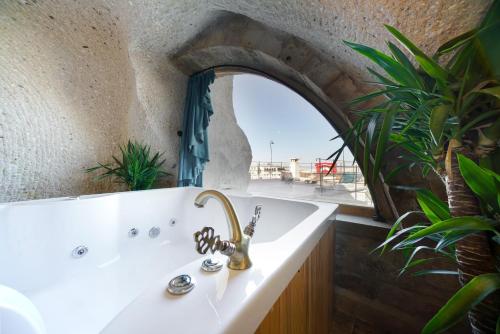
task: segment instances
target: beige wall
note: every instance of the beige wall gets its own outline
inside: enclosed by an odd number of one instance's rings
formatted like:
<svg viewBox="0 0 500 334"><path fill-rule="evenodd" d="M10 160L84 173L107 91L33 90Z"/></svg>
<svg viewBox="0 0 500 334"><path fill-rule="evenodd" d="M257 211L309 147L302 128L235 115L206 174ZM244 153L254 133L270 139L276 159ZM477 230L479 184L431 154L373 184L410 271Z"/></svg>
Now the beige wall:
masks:
<svg viewBox="0 0 500 334"><path fill-rule="evenodd" d="M80 11L75 8L33 8L8 1L0 5L2 15L0 35L0 164L1 175L0 201L19 200L109 190L108 186L97 186L90 183L81 170L96 161L107 158L116 145L127 137L128 127L128 112L132 102L133 76L126 50L123 46L123 37L117 26L114 18L108 15L101 18L90 10Z"/></svg>
<svg viewBox="0 0 500 334"><path fill-rule="evenodd" d="M81 6L73 2L21 6L18 2L8 1L1 4L0 58L0 201L11 201L69 195L75 195L118 190L116 186L109 183L95 183L82 170L100 161L108 161L112 153L117 153L117 146L132 137L150 143L154 149L165 151L169 166L176 164L177 139L174 135L179 123L177 114L181 108L185 76L159 70L142 55L129 54L126 37L119 18L103 7Z"/></svg>
<svg viewBox="0 0 500 334"><path fill-rule="evenodd" d="M176 173L179 139L176 133L180 129L187 77L171 66L167 57L136 46L121 8L101 1L34 1L0 1L0 202L85 194L122 190L117 185L106 182L96 183L82 170L99 162L109 161L111 154L117 154L117 145L131 138L150 144L154 150L165 152L167 172ZM228 116L233 110L224 103L232 104L231 91L216 95L215 101ZM220 89L233 89L229 78ZM215 149L215 156L226 157ZM217 178L216 173L212 173L212 180ZM175 176L170 183L175 184Z"/></svg>
<svg viewBox="0 0 500 334"><path fill-rule="evenodd" d="M210 162L207 164L204 175L204 187L211 188L246 190L250 178L248 173L252 158L251 148L246 136L237 123L232 103L233 81L233 76L226 76L216 79L211 89L212 93L212 100L214 111L208 131L209 139Z"/></svg>

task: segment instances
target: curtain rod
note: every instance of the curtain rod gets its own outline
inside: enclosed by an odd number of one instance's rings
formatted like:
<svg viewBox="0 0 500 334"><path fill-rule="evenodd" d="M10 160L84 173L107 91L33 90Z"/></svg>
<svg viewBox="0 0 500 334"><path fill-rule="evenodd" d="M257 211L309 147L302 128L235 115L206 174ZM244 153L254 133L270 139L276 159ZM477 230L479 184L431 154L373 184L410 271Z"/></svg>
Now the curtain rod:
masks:
<svg viewBox="0 0 500 334"><path fill-rule="evenodd" d="M249 66L243 65L215 65L202 70L200 70L192 74L191 76L197 75L206 72L210 70L216 70L222 68L230 68L241 69L245 69L256 73L268 78L270 78L278 81L281 82L281 81L274 77L262 71Z"/></svg>

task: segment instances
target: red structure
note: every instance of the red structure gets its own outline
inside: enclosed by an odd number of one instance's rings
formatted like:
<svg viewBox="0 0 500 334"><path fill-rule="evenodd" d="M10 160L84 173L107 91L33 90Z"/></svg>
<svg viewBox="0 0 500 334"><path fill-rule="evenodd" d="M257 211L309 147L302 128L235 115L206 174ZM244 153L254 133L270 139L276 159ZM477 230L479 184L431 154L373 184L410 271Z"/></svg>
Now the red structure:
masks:
<svg viewBox="0 0 500 334"><path fill-rule="evenodd" d="M319 163L315 163L316 173L320 174L324 174L326 175L332 166L334 164L331 162L317 162ZM331 173L335 175L337 171L335 166L334 166Z"/></svg>

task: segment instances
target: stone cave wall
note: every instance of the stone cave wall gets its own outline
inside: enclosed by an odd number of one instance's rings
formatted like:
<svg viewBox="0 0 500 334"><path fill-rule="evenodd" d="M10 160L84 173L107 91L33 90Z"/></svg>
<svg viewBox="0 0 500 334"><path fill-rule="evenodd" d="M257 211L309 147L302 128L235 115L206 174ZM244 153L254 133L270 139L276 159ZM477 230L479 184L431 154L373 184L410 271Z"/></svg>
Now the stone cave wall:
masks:
<svg viewBox="0 0 500 334"><path fill-rule="evenodd" d="M35 4L23 5L17 2L9 1L1 3L0 50L0 201L11 201L67 195L74 195L111 190L111 184L93 184L83 170L99 161L106 161L119 143L123 142L128 137L128 113L133 104L133 74L127 52L125 39L119 28L119 17L112 16L101 8L77 8L70 6L39 6Z"/></svg>
<svg viewBox="0 0 500 334"><path fill-rule="evenodd" d="M314 58L309 50L319 51L335 65L328 66L333 79L322 84L324 92L330 92L339 106L366 90L362 80L368 79L364 66L369 63L342 44L345 39L382 48L389 36L383 27L384 23L394 25L425 50L431 52L444 41L475 26L492 0L428 0L416 2L389 0L353 2L348 0L305 1L185 0L84 0L0 0L0 202L121 190L111 183L96 183L82 170L99 162L108 161L111 154L117 154L117 145L130 138L149 143L155 151L165 152L167 171L175 175L179 138L175 135L179 129L187 77L172 63L172 58L204 32L213 30L217 22L225 29L214 31L220 37L223 54L233 42L229 21L237 16L246 17L266 27L289 35L288 42L279 46L299 47L296 58L287 56L290 50L283 50L282 58L270 59L280 65L298 65L302 80L305 70L299 62L311 56L313 71L323 72L326 64L323 58ZM255 31L243 30L236 35L245 36L242 41L255 40L261 49L275 49L270 35L251 36ZM310 50L294 44L298 39L305 41ZM213 158L208 173L218 164ZM162 185L173 184L174 177ZM221 180L223 188L228 180ZM202 53L203 41L199 42ZM200 65L210 66L206 61Z"/></svg>
<svg viewBox="0 0 500 334"><path fill-rule="evenodd" d="M250 179L248 171L251 163L252 157L251 147L245 134L238 125L233 108L232 100L233 86L233 76L225 76L216 79L214 83L211 87L212 95L212 101L214 109L214 114L211 119L208 131L210 156L210 161L206 166L204 174L204 187L209 188L246 190Z"/></svg>
<svg viewBox="0 0 500 334"><path fill-rule="evenodd" d="M154 151L164 151L165 169L174 176L162 181L161 186L174 185L178 155L179 138L177 133L182 123L182 114L187 77L171 65L166 56L138 46L131 33L130 10L122 7L125 2L86 1L82 2L49 0L45 1L25 0L0 2L0 202L108 192L124 190L122 186L108 182L95 182L91 175L84 173L84 169L93 166L98 162L109 162L112 154L119 154L118 145L123 144L130 138L149 144ZM217 93L217 84L214 90L216 104L233 122L231 92ZM217 172L212 167L212 186L217 186ZM226 84L221 84L220 89L231 89L230 79L225 79ZM215 157L226 157L219 151L215 150ZM234 129L233 135L242 136L240 132ZM216 119L225 124L220 116Z"/></svg>

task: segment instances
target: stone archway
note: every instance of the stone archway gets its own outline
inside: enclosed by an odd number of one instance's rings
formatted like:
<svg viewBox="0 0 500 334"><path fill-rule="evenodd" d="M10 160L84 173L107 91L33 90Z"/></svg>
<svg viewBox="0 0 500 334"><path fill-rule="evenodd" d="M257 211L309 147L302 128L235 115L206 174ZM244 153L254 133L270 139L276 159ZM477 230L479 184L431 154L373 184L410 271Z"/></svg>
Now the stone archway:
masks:
<svg viewBox="0 0 500 334"><path fill-rule="evenodd" d="M380 47L389 36L383 28L383 23L394 25L426 51L433 51L448 38L462 33L475 26L489 6L491 0L471 1L456 0L407 2L382 0L355 2L347 0L303 1L261 1L195 0L175 1L151 0L147 2L94 0L82 2L57 0L49 1L0 1L0 11L6 19L0 22L1 33L0 67L0 171L0 200L9 201L120 190L117 186L94 183L90 175L81 173L81 169L107 159L116 149L117 144L131 138L150 143L155 150L165 151L171 174L176 171L178 137L186 76L213 66L228 65L252 68L287 85L309 100L340 131L349 127L349 114L345 113L344 102L363 92L366 62L342 45L342 38ZM376 183L372 192L383 215L389 218L395 214L395 207L401 212L414 209L413 195L403 190L390 189L395 206L382 183ZM431 188L435 192L445 194L442 184L401 173L401 183ZM39 161L44 161L44 168L40 168Z"/></svg>
<svg viewBox="0 0 500 334"><path fill-rule="evenodd" d="M172 57L173 63L187 76L213 67L219 75L235 73L249 73L258 74L286 85L310 102L332 125L341 134L352 125L346 112L334 101L344 101L359 90L349 76L342 72L328 55L308 45L305 41L286 33L268 27L241 15L232 14L213 25L208 30L191 40ZM397 215L396 206L391 197L388 189L379 177L370 188L379 219L393 220ZM369 170L371 166L362 166L359 152L357 158L363 171Z"/></svg>

